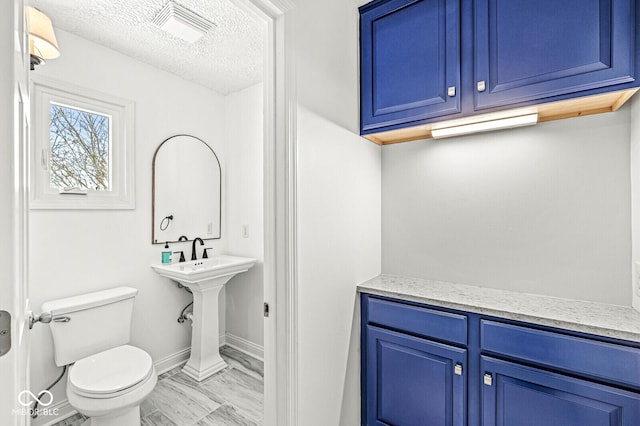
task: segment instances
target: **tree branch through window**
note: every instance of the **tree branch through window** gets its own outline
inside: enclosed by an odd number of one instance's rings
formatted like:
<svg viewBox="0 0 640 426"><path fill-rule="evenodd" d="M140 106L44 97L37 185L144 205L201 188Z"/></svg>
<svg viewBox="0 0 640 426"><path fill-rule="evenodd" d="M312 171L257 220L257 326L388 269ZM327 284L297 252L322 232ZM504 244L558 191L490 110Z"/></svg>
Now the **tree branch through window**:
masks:
<svg viewBox="0 0 640 426"><path fill-rule="evenodd" d="M108 116L50 103L50 183L52 187L59 188L77 187L83 189L101 191L108 191L110 187L110 178L109 159L111 128L111 120Z"/></svg>

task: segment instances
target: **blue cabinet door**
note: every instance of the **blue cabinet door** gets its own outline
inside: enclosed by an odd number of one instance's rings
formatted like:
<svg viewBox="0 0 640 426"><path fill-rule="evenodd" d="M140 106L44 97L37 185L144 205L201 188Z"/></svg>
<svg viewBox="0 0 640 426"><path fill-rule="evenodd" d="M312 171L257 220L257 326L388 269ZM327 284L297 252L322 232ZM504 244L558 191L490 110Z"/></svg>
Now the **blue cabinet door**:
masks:
<svg viewBox="0 0 640 426"><path fill-rule="evenodd" d="M361 66L361 129L363 134L370 133L382 127L404 124L419 120L460 112L459 90L460 82L460 19L459 0L382 0L370 3L360 8Z"/></svg>
<svg viewBox="0 0 640 426"><path fill-rule="evenodd" d="M366 360L364 365L365 381L364 387L366 406L362 425L372 425L415 426L419 425L440 426L462 426L466 424L466 350L387 330L371 325L366 325Z"/></svg>
<svg viewBox="0 0 640 426"><path fill-rule="evenodd" d="M475 93L474 104L476 110L542 99L617 85L634 85L636 54L635 38L636 0L475 0L474 5L475 32L474 37Z"/></svg>
<svg viewBox="0 0 640 426"><path fill-rule="evenodd" d="M483 375L482 394L482 426L538 426L542 425L583 426L636 426L640 424L640 394L513 363L481 356L481 370Z"/></svg>

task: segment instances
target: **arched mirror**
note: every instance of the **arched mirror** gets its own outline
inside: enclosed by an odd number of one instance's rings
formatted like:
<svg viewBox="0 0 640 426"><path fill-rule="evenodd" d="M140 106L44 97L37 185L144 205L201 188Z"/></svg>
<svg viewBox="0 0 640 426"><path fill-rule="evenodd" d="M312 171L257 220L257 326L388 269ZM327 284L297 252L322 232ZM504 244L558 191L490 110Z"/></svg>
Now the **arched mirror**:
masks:
<svg viewBox="0 0 640 426"><path fill-rule="evenodd" d="M157 149L153 157L152 202L152 243L161 244L178 241L181 236L187 236L189 241L197 237L204 239L219 239L221 235L221 170L218 158L212 148L200 139L189 135L175 135L163 141Z"/></svg>

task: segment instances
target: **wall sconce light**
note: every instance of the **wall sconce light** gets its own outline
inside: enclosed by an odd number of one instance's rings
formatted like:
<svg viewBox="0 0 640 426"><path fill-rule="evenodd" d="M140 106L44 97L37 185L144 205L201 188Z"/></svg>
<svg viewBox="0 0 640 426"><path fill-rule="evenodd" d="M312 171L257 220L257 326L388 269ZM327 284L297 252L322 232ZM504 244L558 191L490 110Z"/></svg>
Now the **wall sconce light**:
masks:
<svg viewBox="0 0 640 426"><path fill-rule="evenodd" d="M31 62L31 70L35 70L35 66L45 62L45 59L53 59L60 56L57 42L51 21L48 16L41 11L30 6L26 8L26 12L28 31L29 47Z"/></svg>

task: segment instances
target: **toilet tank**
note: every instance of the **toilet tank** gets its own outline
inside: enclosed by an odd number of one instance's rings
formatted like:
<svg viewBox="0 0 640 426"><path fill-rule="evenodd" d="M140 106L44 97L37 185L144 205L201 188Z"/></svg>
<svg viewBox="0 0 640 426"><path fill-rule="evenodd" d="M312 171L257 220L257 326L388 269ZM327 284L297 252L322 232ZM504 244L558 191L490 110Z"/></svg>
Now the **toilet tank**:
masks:
<svg viewBox="0 0 640 426"><path fill-rule="evenodd" d="M42 306L42 312L52 313L53 319L49 324L53 338L55 363L59 366L70 364L78 360L105 350L125 344L130 341L131 321L135 296L138 290L130 287L119 287L85 294L77 296L45 302ZM70 318L67 322L64 317Z"/></svg>

